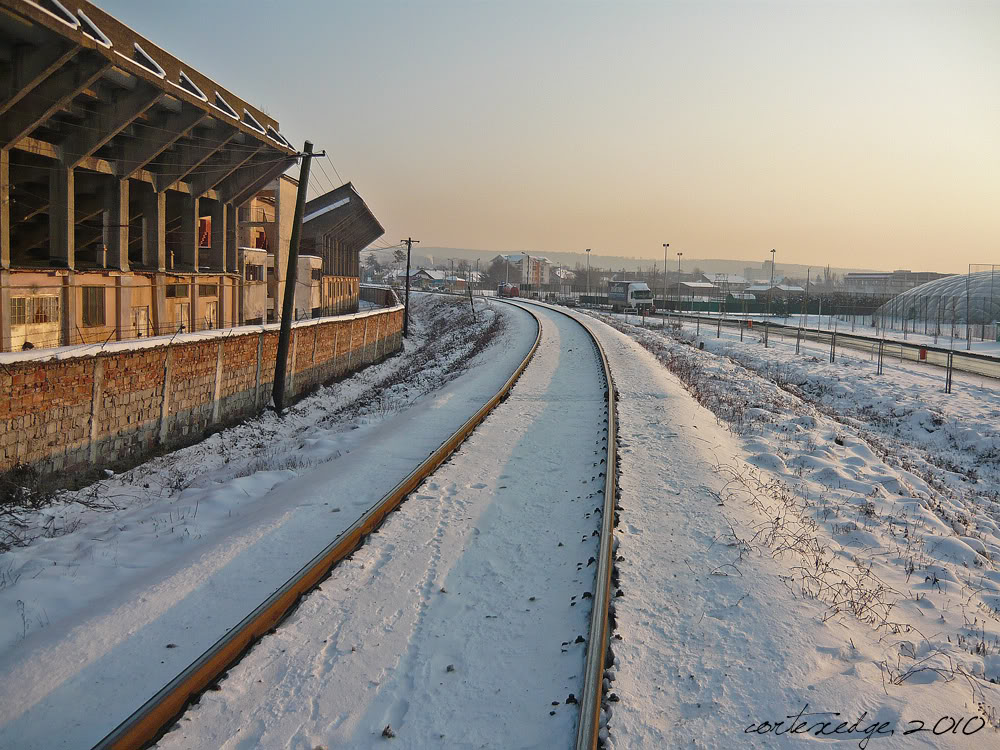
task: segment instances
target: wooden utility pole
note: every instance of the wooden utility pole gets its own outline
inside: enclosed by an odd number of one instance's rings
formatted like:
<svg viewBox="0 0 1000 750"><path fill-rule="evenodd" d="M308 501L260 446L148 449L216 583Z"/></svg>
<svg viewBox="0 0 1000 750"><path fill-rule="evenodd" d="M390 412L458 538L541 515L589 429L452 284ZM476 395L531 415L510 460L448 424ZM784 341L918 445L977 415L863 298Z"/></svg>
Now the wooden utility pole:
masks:
<svg viewBox="0 0 1000 750"><path fill-rule="evenodd" d="M274 405L277 413L281 416L284 405L286 367L291 333L291 325L294 314L294 298L297 280L297 265L301 228L309 176L313 144L309 141L305 141L303 154L298 154L303 160L300 172L289 247L282 312L272 394Z"/></svg>
<svg viewBox="0 0 1000 750"><path fill-rule="evenodd" d="M404 316L403 327L403 338L408 337L408 316L409 302L410 280L410 271L411 247L413 243L419 243L419 240L412 240L412 238L408 238L400 242L406 242L407 248L406 276L405 289Z"/></svg>

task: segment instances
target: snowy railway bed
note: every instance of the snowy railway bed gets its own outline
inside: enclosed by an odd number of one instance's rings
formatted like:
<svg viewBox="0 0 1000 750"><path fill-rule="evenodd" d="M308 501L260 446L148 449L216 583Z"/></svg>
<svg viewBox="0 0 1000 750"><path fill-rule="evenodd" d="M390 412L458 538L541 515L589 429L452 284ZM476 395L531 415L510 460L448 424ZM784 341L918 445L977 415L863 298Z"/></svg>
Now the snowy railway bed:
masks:
<svg viewBox="0 0 1000 750"><path fill-rule="evenodd" d="M610 593L613 513L605 513L605 493L613 508L614 416L605 360L586 328L555 311L539 309L543 343L502 407L489 416L360 549L334 570L281 627L262 641L159 740L158 747L378 747L390 736L402 747L459 746L511 746L570 747L579 724L578 747L596 747L607 638L606 602Z"/></svg>

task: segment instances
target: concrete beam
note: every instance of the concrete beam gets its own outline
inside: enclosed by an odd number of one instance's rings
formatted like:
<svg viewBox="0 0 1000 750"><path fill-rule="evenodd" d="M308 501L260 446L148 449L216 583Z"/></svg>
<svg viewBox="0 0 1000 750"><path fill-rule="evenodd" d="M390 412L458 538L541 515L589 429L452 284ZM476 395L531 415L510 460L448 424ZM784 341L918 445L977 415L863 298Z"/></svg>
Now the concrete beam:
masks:
<svg viewBox="0 0 1000 750"><path fill-rule="evenodd" d="M58 149L62 161L66 166L75 167L116 136L144 113L166 94L144 83L137 86L135 90L121 96L114 97L112 101L100 104L87 118L87 127L76 129Z"/></svg>
<svg viewBox="0 0 1000 750"><path fill-rule="evenodd" d="M222 149L238 135L238 129L227 126L225 130L213 140L201 137L191 144L180 144L163 156L159 163L151 166L154 187L159 193L175 186Z"/></svg>
<svg viewBox="0 0 1000 750"><path fill-rule="evenodd" d="M160 120L148 124L140 122L134 125L135 134L123 136L123 142L118 158L114 160L116 174L121 177L132 177L183 137L187 137L195 127L209 117L206 113L195 109L187 109Z"/></svg>
<svg viewBox="0 0 1000 750"><path fill-rule="evenodd" d="M55 146L34 138L26 137L19 140L11 150L35 155L58 161L59 157ZM92 156L86 158L80 163L79 168L102 174L113 175L119 175L111 161ZM130 176L135 179L154 185L154 174L148 170L142 169ZM173 190L183 193L190 193L190 188L187 183L178 182L169 187ZM216 191L210 190L202 196L214 199L218 197Z"/></svg>
<svg viewBox="0 0 1000 750"><path fill-rule="evenodd" d="M6 116L0 120L0 147L9 147L28 135L66 105L111 67L111 62L103 58L79 55L41 82Z"/></svg>
<svg viewBox="0 0 1000 750"><path fill-rule="evenodd" d="M51 237L50 221L34 224L16 233L16 242L12 242L12 246L16 246L21 253L45 244ZM74 205L75 222L78 224L93 218L103 212L106 206L103 197L98 194L81 194L75 196Z"/></svg>
<svg viewBox="0 0 1000 750"><path fill-rule="evenodd" d="M21 100L43 81L64 65L79 51L78 47L71 45L58 45L38 47L27 45L21 45L14 49L10 67L0 77L0 97L0 116L6 112Z"/></svg>
<svg viewBox="0 0 1000 750"><path fill-rule="evenodd" d="M263 145L253 146L240 145L236 147L224 149L211 159L205 162L202 169L194 174L189 182L192 194L201 195L214 188L250 162L264 149Z"/></svg>
<svg viewBox="0 0 1000 750"><path fill-rule="evenodd" d="M217 189L220 199L227 203L234 203L239 206L251 198L270 182L283 173L295 163L297 159L290 157L274 161L269 159L261 163L245 167L225 180Z"/></svg>

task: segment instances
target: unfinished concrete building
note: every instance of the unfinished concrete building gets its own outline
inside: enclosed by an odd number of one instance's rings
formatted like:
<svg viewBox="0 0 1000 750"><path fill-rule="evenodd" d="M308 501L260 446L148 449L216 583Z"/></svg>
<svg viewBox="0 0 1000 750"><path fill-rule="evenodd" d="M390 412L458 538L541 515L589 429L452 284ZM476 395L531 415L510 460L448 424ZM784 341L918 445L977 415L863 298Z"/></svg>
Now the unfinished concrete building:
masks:
<svg viewBox="0 0 1000 750"><path fill-rule="evenodd" d="M294 148L280 135L277 122L85 0L66 6L54 0L0 0L0 350L61 346L235 325L268 315L258 299L248 306L243 280L248 274L263 287L266 262L250 240L255 220L250 199L273 184L272 203L287 199L287 185L277 178L296 161ZM272 213L265 221L280 228L280 217ZM283 270L285 260L278 256L272 266Z"/></svg>
<svg viewBox="0 0 1000 750"><path fill-rule="evenodd" d="M320 306L314 313L324 315L356 311L359 305L360 281L360 252L384 234L384 229L351 183L347 183L310 201L305 204L302 228L301 253L320 258L321 263L312 267L313 280L318 280L321 286L318 297ZM299 279L303 279L300 265Z"/></svg>

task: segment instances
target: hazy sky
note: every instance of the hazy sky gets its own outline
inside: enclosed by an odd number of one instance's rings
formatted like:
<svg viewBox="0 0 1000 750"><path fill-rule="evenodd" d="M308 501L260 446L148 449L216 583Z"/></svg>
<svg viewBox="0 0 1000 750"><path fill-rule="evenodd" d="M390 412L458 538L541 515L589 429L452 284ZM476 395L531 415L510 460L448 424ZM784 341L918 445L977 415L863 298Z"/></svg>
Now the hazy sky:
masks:
<svg viewBox="0 0 1000 750"><path fill-rule="evenodd" d="M659 2L365 2L96 0L101 7L279 120L283 133L299 147L306 137L330 153L342 178L353 182L386 228L389 243L410 235L428 245L502 250L582 251L660 258L664 241L689 259L727 257L761 261L776 247L778 262L961 272L969 262L1000 262L1000 2Z"/></svg>

